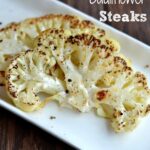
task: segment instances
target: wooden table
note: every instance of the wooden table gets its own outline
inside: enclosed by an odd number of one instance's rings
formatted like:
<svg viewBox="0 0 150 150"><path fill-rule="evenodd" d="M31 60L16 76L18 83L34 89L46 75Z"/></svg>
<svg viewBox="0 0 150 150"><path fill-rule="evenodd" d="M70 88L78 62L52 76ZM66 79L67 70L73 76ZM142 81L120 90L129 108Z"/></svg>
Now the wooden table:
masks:
<svg viewBox="0 0 150 150"><path fill-rule="evenodd" d="M36 149L43 150L51 150L55 149L58 150L62 150L73 149L67 145L54 137L48 134L36 127L32 125L18 117L5 110L1 108L0 109L0 150L38 150ZM139 5L134 6L130 5L123 5L125 6L117 5L95 5L91 6L89 3L89 0L61 0L66 3L67 3L72 6L98 19L99 19L99 11L102 10L111 11L114 13L129 13L130 10L134 10L137 13L147 13L148 17L148 21L145 23L120 23L110 22L112 23L107 22L107 23L124 32L129 34L146 43L150 45L150 17L150 8L149 10L150 4L150 0L145 0L143 6Z"/></svg>

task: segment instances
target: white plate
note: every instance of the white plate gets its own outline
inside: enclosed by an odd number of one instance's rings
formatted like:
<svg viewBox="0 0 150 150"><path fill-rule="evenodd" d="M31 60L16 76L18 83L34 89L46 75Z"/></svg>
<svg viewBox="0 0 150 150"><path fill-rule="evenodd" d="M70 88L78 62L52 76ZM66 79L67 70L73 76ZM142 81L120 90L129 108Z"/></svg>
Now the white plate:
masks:
<svg viewBox="0 0 150 150"><path fill-rule="evenodd" d="M141 123L136 130L131 133L115 134L109 126L108 121L104 119L96 117L94 113L81 114L67 109L58 107L55 103L51 103L41 110L33 113L25 113L19 110L13 106L1 99L0 102L0 106L1 106L21 117L26 120L32 123L51 134L76 147L87 150L121 150L130 150L134 149L139 150L150 150L150 140L149 136L150 130L149 126L150 122L150 117L145 118ZM0 20L5 24L12 21L19 21L27 17L32 17L46 14L51 13L65 13L79 15L83 17L92 21L109 32L111 36L115 38L120 42L121 46L121 51L129 57L132 61L135 67L142 71L150 78L149 74L150 70L144 68L145 64L150 64L150 47L120 32L115 29L96 20L70 7L55 0L0 0ZM0 97L5 99L5 90L1 88L0 91ZM56 120L49 120L50 116L56 116Z"/></svg>

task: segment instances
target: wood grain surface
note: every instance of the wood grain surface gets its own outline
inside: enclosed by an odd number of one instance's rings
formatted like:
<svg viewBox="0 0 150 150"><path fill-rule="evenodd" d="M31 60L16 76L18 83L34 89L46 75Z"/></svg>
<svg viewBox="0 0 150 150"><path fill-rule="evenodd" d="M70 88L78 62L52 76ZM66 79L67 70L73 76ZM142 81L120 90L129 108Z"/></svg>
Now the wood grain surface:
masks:
<svg viewBox="0 0 150 150"><path fill-rule="evenodd" d="M61 150L74 149L69 146L52 136L48 134L36 127L30 124L18 117L12 114L1 108L0 109L0 150ZM137 13L147 13L148 17L148 21L145 23L122 23L108 22L106 23L116 28L150 45L150 37L149 39L150 33L150 8L149 10L150 4L150 0L146 0L144 1L144 5L110 5L96 5L96 4L91 6L89 3L89 0L60 0L88 14L98 19L99 19L99 11L102 10L111 11L114 13L118 13L122 14L125 13L129 13L130 10L134 10Z"/></svg>

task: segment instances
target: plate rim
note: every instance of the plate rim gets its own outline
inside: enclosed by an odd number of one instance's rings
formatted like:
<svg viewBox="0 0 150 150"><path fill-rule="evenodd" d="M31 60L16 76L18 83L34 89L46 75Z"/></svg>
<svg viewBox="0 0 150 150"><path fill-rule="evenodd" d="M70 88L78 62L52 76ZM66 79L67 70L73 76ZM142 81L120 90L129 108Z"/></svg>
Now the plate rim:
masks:
<svg viewBox="0 0 150 150"><path fill-rule="evenodd" d="M123 37L130 39L136 43L137 43L143 47L145 47L145 50L148 50L149 53L150 46L139 40L129 35L128 34L118 30L111 26L102 22L101 22L93 17L89 16L90 15L83 13L85 12L81 12L81 11L74 8L58 0L56 0L52 2L57 4L58 5L62 5L60 6L67 8L65 9L70 9L73 13L77 13L78 15L84 17L82 18L86 18L97 24L99 25L97 26L104 26L108 29L113 32L115 32L121 36L125 36ZM0 98L0 107L2 107L12 113L16 115L30 123L34 125L43 130L49 134L50 134L64 142L73 147L78 149L81 147L79 147L72 142L67 139L65 139L52 131L53 130L49 130L43 127L39 124L33 121L32 120L27 114L14 106L6 102Z"/></svg>

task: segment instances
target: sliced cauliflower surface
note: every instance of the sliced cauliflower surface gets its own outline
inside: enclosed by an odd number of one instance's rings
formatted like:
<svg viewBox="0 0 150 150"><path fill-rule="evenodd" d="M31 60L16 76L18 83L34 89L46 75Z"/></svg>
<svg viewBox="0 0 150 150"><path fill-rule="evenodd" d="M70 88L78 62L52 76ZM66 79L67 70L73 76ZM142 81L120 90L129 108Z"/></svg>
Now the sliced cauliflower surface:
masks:
<svg viewBox="0 0 150 150"><path fill-rule="evenodd" d="M45 102L41 100L39 96L37 95L40 93L46 93L52 96L58 93L59 92L64 91L64 88L62 82L57 78L53 76L52 75L53 70L55 70L56 65L56 61L55 59L49 52L37 51L28 50L28 51L20 53L19 55L15 57L9 66L6 72L6 91L7 89L9 95L12 99L15 105L21 109L28 112L36 110L40 108Z"/></svg>
<svg viewBox="0 0 150 150"><path fill-rule="evenodd" d="M127 66L127 64L122 58L116 57L111 62L108 72L100 79L98 85L97 83L98 88L95 93L94 99L95 99L97 110L98 115L105 117L110 118L112 122L112 126L116 132L121 132L133 130L137 125L138 121L143 117L149 112L150 104L150 91L149 91L147 83L146 78L143 74L138 72L134 72L131 68Z"/></svg>
<svg viewBox="0 0 150 150"><path fill-rule="evenodd" d="M39 108L43 103L37 95L37 93L43 92L50 95L47 100L56 100L63 106L76 109L82 112L87 112L92 109L96 109L98 116L109 118L111 121L112 126L116 132L122 132L131 130L135 128L139 120L147 114L150 110L150 94L146 79L146 78L142 73L136 72L131 68L128 59L124 59L124 57L118 53L118 48L112 47L112 43L102 38L101 40L90 34L83 33L73 36L69 30L57 29L48 29L48 30L41 32L39 36L34 40L34 51L21 52L11 63L8 68L6 74L6 87L10 96L13 100L16 106L26 111L33 111Z"/></svg>
<svg viewBox="0 0 150 150"><path fill-rule="evenodd" d="M109 118L112 122L112 126L116 132L122 132L131 130L135 128L138 121L148 113L150 109L150 95L145 76L141 73L135 72L133 70L130 66L128 60L124 59L123 56L119 56L118 51L107 48L107 45L104 45L103 42L97 39L93 36L86 34L82 34L74 36L64 37L62 36L65 31L61 30L47 30L38 37L36 41L36 45L38 46L39 50L50 51L55 58L57 62L64 74L65 78L66 87L68 92L66 99L63 96L62 98L65 102L83 112L87 112L93 108L95 108L100 116ZM59 98L61 99L61 95Z"/></svg>
<svg viewBox="0 0 150 150"><path fill-rule="evenodd" d="M95 38L94 36L86 34L77 35L73 37L68 35L71 35L65 30L50 29L45 31L40 34L35 41L35 45L41 50L47 51L47 50L51 51L53 56L56 58L57 62L64 73L65 77L66 86L69 93L69 97L67 99L67 103L68 103L72 106L83 112L89 111L92 107L89 103L90 103L89 91L87 89L89 77L87 74L89 74L89 67L91 63L92 59L96 63L97 60L97 63L95 65L99 66L101 62L100 63L100 58L104 58L105 59L111 55L118 53L118 50L113 48L106 43ZM99 73L100 72L95 69L96 72ZM95 84L92 80L93 84L94 85ZM91 80L94 79L93 77ZM68 36L67 38L67 32Z"/></svg>
<svg viewBox="0 0 150 150"><path fill-rule="evenodd" d="M109 48L119 50L119 45L117 41L108 38L106 35L105 31L101 29L96 27L94 24L89 21L80 19L79 17L67 15L63 15L51 14L52 15L42 16L44 17L34 18L28 19L19 23L13 23L9 25L4 28L0 29L0 72L6 70L6 68L10 62L10 58L15 54L21 51L26 51L26 50L34 48L33 44L34 38L40 34L41 32L50 28L63 29L67 29L69 34L73 35L83 33L91 34L100 39L103 40L104 45L106 45L106 42Z"/></svg>

